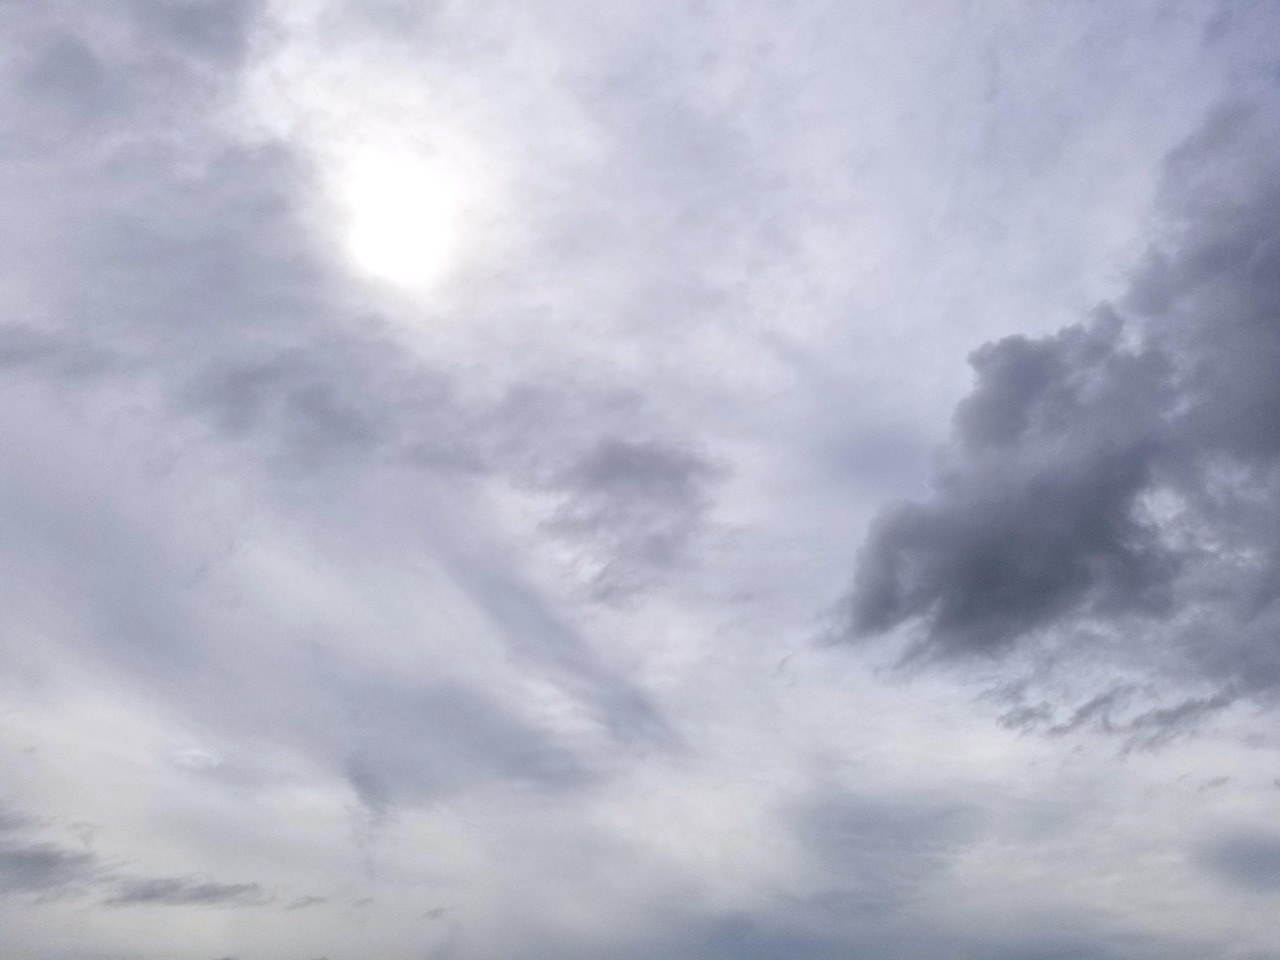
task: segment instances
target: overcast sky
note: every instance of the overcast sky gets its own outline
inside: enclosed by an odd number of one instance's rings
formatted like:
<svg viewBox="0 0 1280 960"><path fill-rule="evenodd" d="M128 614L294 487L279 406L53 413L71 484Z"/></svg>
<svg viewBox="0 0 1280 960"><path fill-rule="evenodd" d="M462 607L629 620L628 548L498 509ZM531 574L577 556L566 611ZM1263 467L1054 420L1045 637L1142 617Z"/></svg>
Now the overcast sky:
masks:
<svg viewBox="0 0 1280 960"><path fill-rule="evenodd" d="M0 0L0 957L30 960L1274 960L1280 952L1280 7L1267 2L684 0Z"/></svg>

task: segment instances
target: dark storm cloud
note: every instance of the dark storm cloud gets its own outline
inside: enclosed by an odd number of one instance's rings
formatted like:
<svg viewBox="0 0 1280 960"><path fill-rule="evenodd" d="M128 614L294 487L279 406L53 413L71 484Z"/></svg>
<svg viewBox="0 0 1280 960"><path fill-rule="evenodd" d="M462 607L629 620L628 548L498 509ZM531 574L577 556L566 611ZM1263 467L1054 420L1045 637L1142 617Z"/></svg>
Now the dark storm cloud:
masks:
<svg viewBox="0 0 1280 960"><path fill-rule="evenodd" d="M117 907L147 905L176 906L258 906L269 902L274 898L256 883L228 884L195 880L188 877L168 877L120 881L117 892L104 901L104 905Z"/></svg>
<svg viewBox="0 0 1280 960"><path fill-rule="evenodd" d="M1009 337L974 353L975 387L955 413L955 439L929 501L898 506L880 516L863 547L850 608L852 633L861 637L909 625L919 657L1001 654L1032 639L1086 630L1124 633L1128 648L1145 651L1149 668L1195 674L1219 689L1132 715L1122 725L1136 735L1157 737L1233 700L1233 691L1258 693L1280 684L1280 649L1274 640L1280 621L1280 426L1280 166L1274 154L1275 102L1225 108L1168 160L1162 195L1166 221L1116 309L1103 306L1090 321L1045 338ZM1013 725L1040 724L1060 733L1087 725L1115 726L1113 693L1054 721L1032 704L1009 713Z"/></svg>

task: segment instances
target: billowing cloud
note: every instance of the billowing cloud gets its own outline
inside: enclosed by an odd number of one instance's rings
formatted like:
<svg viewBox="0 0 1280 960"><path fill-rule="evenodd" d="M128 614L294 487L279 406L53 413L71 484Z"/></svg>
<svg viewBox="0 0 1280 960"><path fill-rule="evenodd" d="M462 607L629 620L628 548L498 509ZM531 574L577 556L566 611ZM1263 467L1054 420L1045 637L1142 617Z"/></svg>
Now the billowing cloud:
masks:
<svg viewBox="0 0 1280 960"><path fill-rule="evenodd" d="M1106 633L1131 659L1164 677L1206 680L1220 692L1130 718L1131 727L1163 727L1233 701L1229 690L1269 696L1276 686L1276 572L1280 567L1280 514L1275 513L1280 353L1280 253L1274 225L1280 213L1280 173L1270 145L1277 111L1271 98L1221 108L1165 165L1160 235L1114 306L1103 305L1089 321L1046 337L1012 336L982 347L971 356L976 385L954 414L955 437L930 499L894 508L880 517L864 546L851 603L851 630L862 636L906 626L914 654L939 657L999 655L1030 643L1062 654L1069 633ZM1059 731L1102 716L1114 707L1115 694L1083 704Z"/></svg>

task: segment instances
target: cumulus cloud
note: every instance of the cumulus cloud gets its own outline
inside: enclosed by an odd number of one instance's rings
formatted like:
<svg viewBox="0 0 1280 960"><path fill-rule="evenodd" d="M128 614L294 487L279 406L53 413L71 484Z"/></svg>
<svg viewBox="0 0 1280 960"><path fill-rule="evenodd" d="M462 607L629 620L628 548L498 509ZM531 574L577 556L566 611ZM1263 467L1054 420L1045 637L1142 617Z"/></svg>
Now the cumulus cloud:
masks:
<svg viewBox="0 0 1280 960"><path fill-rule="evenodd" d="M1229 690L1269 696L1277 684L1275 574L1280 567L1280 514L1276 513L1280 368L1280 251L1275 226L1280 213L1280 172L1270 145L1277 104L1261 97L1220 109L1201 131L1171 155L1165 167L1158 235L1114 306L1104 305L1086 322L1045 337L1012 336L983 346L971 356L976 385L954 414L954 438L929 500L898 506L880 515L863 547L850 604L851 632L858 637L906 628L912 655L935 658L1000 655L1029 645L1059 651L1067 634L1108 632L1154 673L1217 684L1220 692L1130 719L1137 728L1165 727L1232 701ZM1115 697L1108 693L1083 705L1053 730L1061 732L1107 714Z"/></svg>

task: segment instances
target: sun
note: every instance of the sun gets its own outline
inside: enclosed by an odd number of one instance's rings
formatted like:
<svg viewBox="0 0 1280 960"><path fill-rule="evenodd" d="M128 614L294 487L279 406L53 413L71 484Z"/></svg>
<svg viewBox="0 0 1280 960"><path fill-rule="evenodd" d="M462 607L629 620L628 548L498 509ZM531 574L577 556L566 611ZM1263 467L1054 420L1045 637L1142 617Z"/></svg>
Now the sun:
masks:
<svg viewBox="0 0 1280 960"><path fill-rule="evenodd" d="M346 219L345 246L356 268L368 275L404 288L422 290L438 282L449 266L457 250L461 201L459 185L438 165L413 155L370 150L358 154L350 161L340 179L340 191Z"/></svg>

